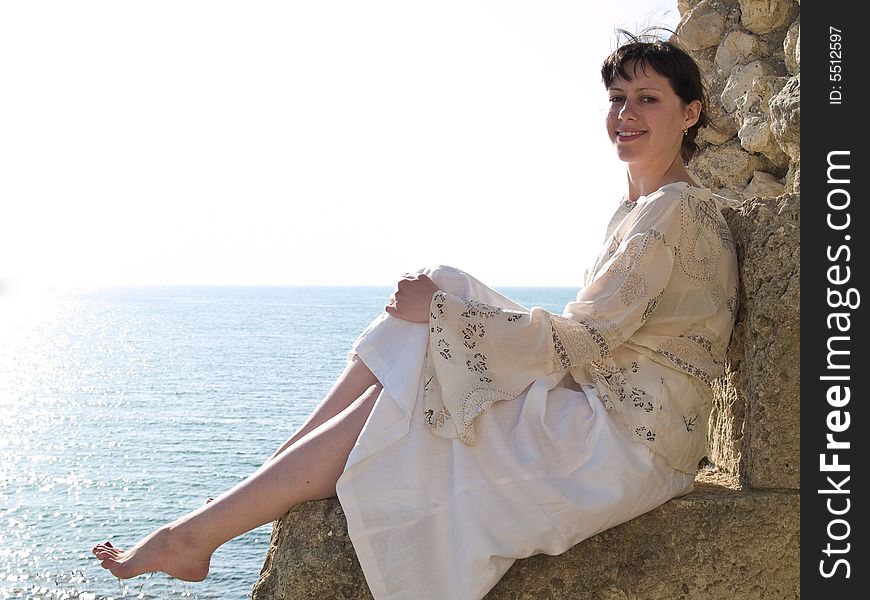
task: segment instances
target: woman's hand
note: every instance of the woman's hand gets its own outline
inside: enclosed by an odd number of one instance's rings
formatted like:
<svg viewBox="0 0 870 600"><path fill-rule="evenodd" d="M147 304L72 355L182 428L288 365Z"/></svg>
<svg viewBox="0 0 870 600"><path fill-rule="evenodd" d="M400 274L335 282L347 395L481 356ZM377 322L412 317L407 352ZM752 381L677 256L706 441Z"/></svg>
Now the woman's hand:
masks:
<svg viewBox="0 0 870 600"><path fill-rule="evenodd" d="M422 274L405 274L398 284L386 307L385 311L392 316L408 321L418 323L428 323L432 297L439 289L432 279Z"/></svg>

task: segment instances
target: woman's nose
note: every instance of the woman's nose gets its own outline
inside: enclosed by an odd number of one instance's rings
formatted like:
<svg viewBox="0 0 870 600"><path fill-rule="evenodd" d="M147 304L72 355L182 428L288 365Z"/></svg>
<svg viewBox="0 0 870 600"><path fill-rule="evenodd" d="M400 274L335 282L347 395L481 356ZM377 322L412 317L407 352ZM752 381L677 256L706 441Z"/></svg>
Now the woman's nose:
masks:
<svg viewBox="0 0 870 600"><path fill-rule="evenodd" d="M628 119L632 119L636 118L633 102L629 100L625 100L622 105L618 113L620 118L624 120Z"/></svg>

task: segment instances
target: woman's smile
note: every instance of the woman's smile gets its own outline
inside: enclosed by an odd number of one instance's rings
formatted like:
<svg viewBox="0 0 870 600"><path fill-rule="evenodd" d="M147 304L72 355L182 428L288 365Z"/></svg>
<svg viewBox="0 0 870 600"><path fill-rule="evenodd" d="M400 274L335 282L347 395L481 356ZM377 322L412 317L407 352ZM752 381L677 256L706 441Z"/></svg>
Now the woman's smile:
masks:
<svg viewBox="0 0 870 600"><path fill-rule="evenodd" d="M647 131L639 130L617 130L617 142L623 143L632 141L637 139L644 135Z"/></svg>

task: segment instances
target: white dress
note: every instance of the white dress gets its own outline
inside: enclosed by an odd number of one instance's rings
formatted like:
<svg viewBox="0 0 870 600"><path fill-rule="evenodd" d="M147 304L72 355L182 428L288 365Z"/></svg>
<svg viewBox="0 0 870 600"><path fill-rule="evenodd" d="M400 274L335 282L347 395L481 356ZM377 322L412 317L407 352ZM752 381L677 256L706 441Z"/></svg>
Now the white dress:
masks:
<svg viewBox="0 0 870 600"><path fill-rule="evenodd" d="M663 432L675 419L667 407L676 403L685 414L685 398L675 403L659 388L655 398L667 408L647 412L615 385L613 375L600 379L587 375L605 369L632 374L611 347L584 366L589 342L566 330L563 321L584 322L584 329L613 344L621 333L630 341L643 338L644 325L655 321L649 299L668 297L667 289L699 278L692 268L681 274L679 237L669 225L696 227L698 210L684 211L701 192L680 184L620 208L609 230L608 243L583 288L605 293L596 282L611 281L617 291L638 288L637 276L650 268L636 244L638 234L649 238L651 208L678 205L675 211L652 210L666 234L658 236L676 257L660 290L644 276L644 294L624 300L646 306L634 330L611 319L594 311L595 323L613 326L602 335L581 316L583 290L562 317L536 315L459 270L444 266L425 271L446 294L433 299L433 315L429 324L414 324L381 314L360 336L353 348L384 386L337 483L337 493L347 519L349 533L372 595L378 600L475 600L484 597L516 559L540 553L558 554L590 536L642 514L692 489L694 469L684 468L686 443L674 447L652 443L637 432L640 421ZM511 342L518 327L523 331L553 331L539 356L525 362ZM654 364L681 380L699 379L675 367L685 362L672 357L675 346L656 331L665 356L656 362L655 349L648 350ZM715 312L734 310L722 297L722 284L737 283L728 256L716 269ZM691 410L703 417L708 398L697 382L679 389L696 404ZM446 302L482 310L465 310L457 323L434 315ZM443 328L459 327L476 332L465 347L443 334ZM498 361L529 370L517 381L512 369L500 376ZM701 344L707 349L727 346L730 324L722 340ZM690 234L691 245L707 257L711 250ZM679 328L697 337L697 314L690 315L691 326ZM488 370L473 364L472 356L485 357ZM694 427L684 432L688 440L701 433ZM433 419L433 407L441 407L442 418ZM489 393L492 389L507 390L508 397ZM701 227L711 226L702 210ZM446 343L452 350L435 357ZM661 262L653 248L649 257Z"/></svg>

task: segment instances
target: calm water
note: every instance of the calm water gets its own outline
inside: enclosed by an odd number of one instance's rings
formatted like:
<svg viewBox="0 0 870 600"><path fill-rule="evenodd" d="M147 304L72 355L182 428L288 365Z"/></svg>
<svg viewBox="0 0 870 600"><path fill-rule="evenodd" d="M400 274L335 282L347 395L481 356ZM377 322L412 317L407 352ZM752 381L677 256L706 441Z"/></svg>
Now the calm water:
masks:
<svg viewBox="0 0 870 600"><path fill-rule="evenodd" d="M344 364L347 349L361 329L380 311L391 289L385 287L180 288L175 287L64 292L34 298L0 294L0 598L246 598L258 576L268 545L270 526L264 526L227 543L215 553L207 581L191 585L157 574L120 582L99 567L89 550L95 542L107 539L124 548L158 526L200 505L208 497L217 495L256 469L299 424L325 393ZM504 294L527 306L541 306L558 313L577 291L569 288L499 288Z"/></svg>

